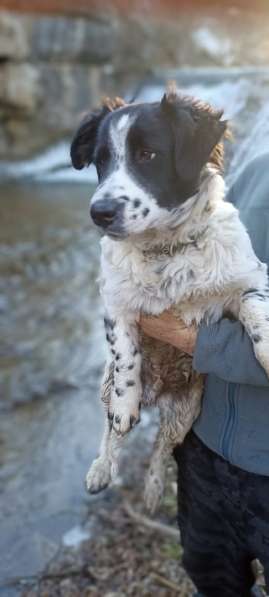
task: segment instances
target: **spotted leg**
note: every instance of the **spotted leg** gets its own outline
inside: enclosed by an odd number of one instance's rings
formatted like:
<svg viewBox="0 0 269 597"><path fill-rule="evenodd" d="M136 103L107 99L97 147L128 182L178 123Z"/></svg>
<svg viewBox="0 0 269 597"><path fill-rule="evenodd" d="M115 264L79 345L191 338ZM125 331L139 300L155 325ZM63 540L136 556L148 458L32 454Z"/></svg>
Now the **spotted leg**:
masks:
<svg viewBox="0 0 269 597"><path fill-rule="evenodd" d="M108 415L110 421L115 432L120 435L124 435L131 430L133 426L139 422L140 418L140 408L142 397L142 388L140 376L141 370L141 356L139 348L139 341L137 325L134 317L129 316L116 318L108 317L105 320L107 335L107 339L115 363L114 374L114 384L111 393L111 398L109 406Z"/></svg>
<svg viewBox="0 0 269 597"><path fill-rule="evenodd" d="M189 431L200 412L203 387L203 376L197 376L196 381L185 390L181 395L175 396L168 394L164 395L158 400L158 404L160 413L160 428L159 428L145 483L144 499L147 507L152 514L157 510L164 492L166 472L169 460L176 445L183 443L185 436Z"/></svg>
<svg viewBox="0 0 269 597"><path fill-rule="evenodd" d="M240 321L242 322L252 340L254 350L256 357L265 370L269 377L269 290L268 286L263 288L253 288L246 291L242 294L241 298L239 316Z"/></svg>
<svg viewBox="0 0 269 597"><path fill-rule="evenodd" d="M114 370L114 363L106 364L101 391L101 397L104 405L105 415L105 425L98 457L93 461L86 477L86 486L89 493L94 494L99 492L106 488L117 474L118 470L118 463L122 442L122 438L117 435L111 427L111 424L108 418L108 409L111 396L111 391L113 386Z"/></svg>

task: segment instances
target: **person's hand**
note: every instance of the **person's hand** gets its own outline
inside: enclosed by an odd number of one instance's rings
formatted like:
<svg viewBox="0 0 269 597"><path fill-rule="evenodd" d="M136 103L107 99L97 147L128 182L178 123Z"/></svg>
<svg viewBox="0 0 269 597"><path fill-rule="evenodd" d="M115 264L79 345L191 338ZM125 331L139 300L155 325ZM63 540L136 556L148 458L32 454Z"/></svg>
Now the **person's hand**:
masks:
<svg viewBox="0 0 269 597"><path fill-rule="evenodd" d="M150 316L141 314L139 323L144 333L156 339L173 345L189 355L192 355L194 351L197 335L197 329L194 325L188 326L180 319L176 317L172 311L168 310L157 316Z"/></svg>

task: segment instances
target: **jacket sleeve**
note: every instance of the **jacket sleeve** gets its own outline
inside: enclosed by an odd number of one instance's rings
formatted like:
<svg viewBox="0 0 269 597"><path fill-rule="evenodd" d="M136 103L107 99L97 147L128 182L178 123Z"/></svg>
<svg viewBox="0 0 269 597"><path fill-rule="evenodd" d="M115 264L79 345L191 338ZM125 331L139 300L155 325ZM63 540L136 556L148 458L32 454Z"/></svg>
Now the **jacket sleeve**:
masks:
<svg viewBox="0 0 269 597"><path fill-rule="evenodd" d="M197 372L205 374L213 374L228 382L260 386L269 387L269 379L263 368L256 359L253 348L252 342L250 338L242 325L239 321L233 321L224 318L220 322L210 325L201 324L198 334L193 362L193 367Z"/></svg>

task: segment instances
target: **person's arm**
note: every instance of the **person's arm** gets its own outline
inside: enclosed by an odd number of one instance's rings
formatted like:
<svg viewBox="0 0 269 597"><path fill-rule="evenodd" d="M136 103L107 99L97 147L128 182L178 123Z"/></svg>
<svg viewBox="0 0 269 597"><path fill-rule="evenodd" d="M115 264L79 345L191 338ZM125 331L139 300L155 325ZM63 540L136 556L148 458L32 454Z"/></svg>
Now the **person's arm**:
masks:
<svg viewBox="0 0 269 597"><path fill-rule="evenodd" d="M269 379L264 370L255 357L252 342L240 322L223 319L218 323L209 325L202 324L198 330L193 326L188 327L174 316L172 312L166 311L158 317L146 316L141 316L140 324L144 332L152 337L175 346L186 353L193 355L193 366L196 371L205 374L213 374L229 382L261 386L269 386Z"/></svg>
<svg viewBox="0 0 269 597"><path fill-rule="evenodd" d="M212 373L228 382L245 384L257 386L269 386L269 379L262 366L260 365L255 356L251 339L240 322L227 319L223 319L216 324L208 325L202 324L199 329L197 336L196 343L193 355L193 366L196 371L207 374Z"/></svg>

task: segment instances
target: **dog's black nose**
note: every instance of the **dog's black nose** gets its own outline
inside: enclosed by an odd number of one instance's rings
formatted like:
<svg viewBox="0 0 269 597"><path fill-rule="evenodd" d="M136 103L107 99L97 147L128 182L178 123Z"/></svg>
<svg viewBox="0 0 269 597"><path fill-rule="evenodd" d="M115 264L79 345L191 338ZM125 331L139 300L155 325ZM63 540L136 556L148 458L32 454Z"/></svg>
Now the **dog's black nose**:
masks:
<svg viewBox="0 0 269 597"><path fill-rule="evenodd" d="M93 220L96 225L105 228L112 224L114 220L120 206L118 202L114 200L110 199L106 199L102 200L98 200L91 206L90 210L90 214Z"/></svg>

